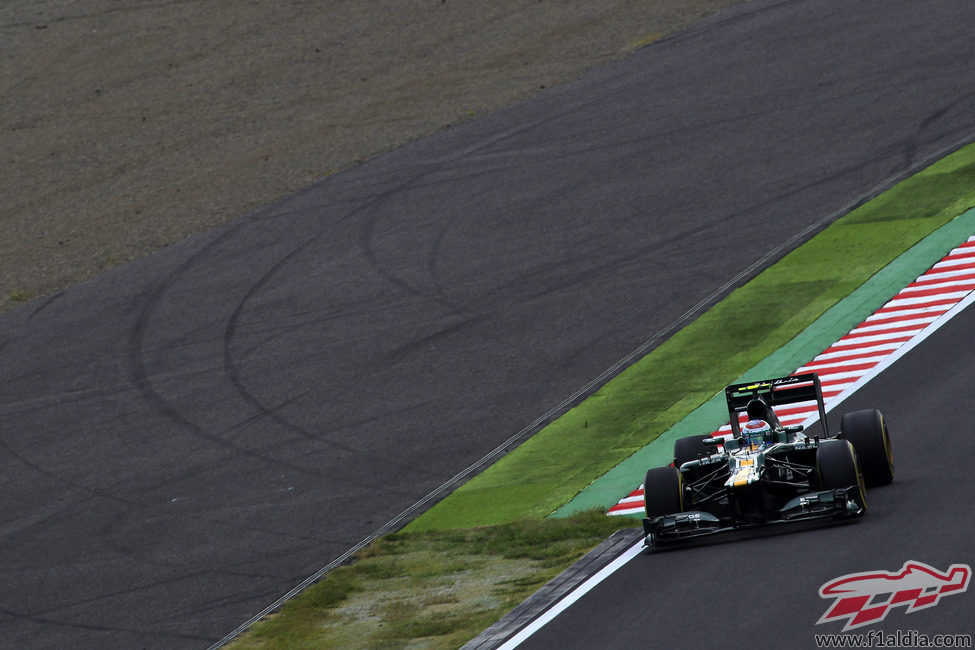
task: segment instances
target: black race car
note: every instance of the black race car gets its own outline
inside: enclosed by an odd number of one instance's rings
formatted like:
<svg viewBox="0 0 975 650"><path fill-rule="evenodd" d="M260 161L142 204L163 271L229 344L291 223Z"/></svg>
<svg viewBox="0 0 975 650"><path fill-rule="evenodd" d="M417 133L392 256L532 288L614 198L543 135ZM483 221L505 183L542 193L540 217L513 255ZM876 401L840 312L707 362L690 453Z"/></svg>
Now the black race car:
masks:
<svg viewBox="0 0 975 650"><path fill-rule="evenodd" d="M647 517L643 520L647 546L656 547L718 533L803 520L840 519L862 516L866 508L866 487L890 483L895 473L887 424L879 409L851 411L842 416L839 434L829 435L820 379L813 373L727 386L725 390L732 432L730 437L692 436L676 440L673 465L649 469L644 484ZM822 432L813 438L803 433L803 426L782 426L773 407L816 400ZM741 415L747 415L747 425L740 424Z"/></svg>

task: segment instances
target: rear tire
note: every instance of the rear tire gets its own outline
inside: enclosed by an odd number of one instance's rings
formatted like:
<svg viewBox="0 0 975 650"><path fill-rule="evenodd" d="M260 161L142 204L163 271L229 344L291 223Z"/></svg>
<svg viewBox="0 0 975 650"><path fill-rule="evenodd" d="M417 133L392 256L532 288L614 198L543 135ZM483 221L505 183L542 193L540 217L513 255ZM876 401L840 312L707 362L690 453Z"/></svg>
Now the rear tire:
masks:
<svg viewBox="0 0 975 650"><path fill-rule="evenodd" d="M714 448L705 445L703 441L708 440L712 437L699 435L680 438L674 442L674 465L679 469L683 463L700 458L711 454Z"/></svg>
<svg viewBox="0 0 975 650"><path fill-rule="evenodd" d="M857 489L858 501L866 511L866 489L863 475L858 462L856 451L852 444L846 440L827 440L820 443L816 455L816 464L821 486L823 490L844 489L854 485Z"/></svg>
<svg viewBox="0 0 975 650"><path fill-rule="evenodd" d="M844 414L840 426L840 438L850 441L856 450L867 486L877 486L889 484L893 480L894 468L890 439L885 419L878 409L865 409Z"/></svg>
<svg viewBox="0 0 975 650"><path fill-rule="evenodd" d="M646 515L650 518L682 512L684 508L684 485L682 475L675 467L668 467L651 468L646 474L644 485L644 492Z"/></svg>

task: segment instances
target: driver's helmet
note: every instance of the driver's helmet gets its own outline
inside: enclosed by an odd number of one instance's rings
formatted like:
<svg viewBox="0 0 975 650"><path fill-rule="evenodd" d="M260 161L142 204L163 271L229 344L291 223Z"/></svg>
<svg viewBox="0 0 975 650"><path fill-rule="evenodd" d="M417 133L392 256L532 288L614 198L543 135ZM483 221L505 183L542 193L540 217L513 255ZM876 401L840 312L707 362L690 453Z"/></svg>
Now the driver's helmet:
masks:
<svg viewBox="0 0 975 650"><path fill-rule="evenodd" d="M771 442L771 427L766 421L759 419L753 419L744 424L741 428L741 432L748 449L752 451L757 451L762 449Z"/></svg>

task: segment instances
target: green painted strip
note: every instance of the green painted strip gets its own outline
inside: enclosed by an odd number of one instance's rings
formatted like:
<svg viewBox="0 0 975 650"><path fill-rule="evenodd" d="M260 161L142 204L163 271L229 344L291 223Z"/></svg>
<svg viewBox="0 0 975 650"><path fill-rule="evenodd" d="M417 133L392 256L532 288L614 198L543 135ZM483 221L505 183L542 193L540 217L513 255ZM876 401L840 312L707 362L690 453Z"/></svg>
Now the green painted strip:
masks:
<svg viewBox="0 0 975 650"><path fill-rule="evenodd" d="M799 335L731 383L788 374L793 372L847 333L937 262L952 249L975 233L975 209L971 209L927 237L893 261L854 292L830 309ZM723 391L719 393L652 442L595 481L553 515L557 517L567 516L582 510L610 507L639 485L648 468L669 464L673 459L673 443L680 437L711 432L728 421Z"/></svg>

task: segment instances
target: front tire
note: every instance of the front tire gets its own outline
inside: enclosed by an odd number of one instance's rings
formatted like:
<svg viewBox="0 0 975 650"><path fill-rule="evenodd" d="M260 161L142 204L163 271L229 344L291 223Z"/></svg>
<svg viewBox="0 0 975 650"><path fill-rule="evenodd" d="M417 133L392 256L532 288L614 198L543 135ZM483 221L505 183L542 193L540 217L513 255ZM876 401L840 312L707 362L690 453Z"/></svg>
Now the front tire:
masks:
<svg viewBox="0 0 975 650"><path fill-rule="evenodd" d="M712 437L707 435L704 436L698 435L685 437L676 440L674 444L674 466L679 469L683 463L703 457L709 456L714 448L704 444L704 441L708 440Z"/></svg>
<svg viewBox="0 0 975 650"><path fill-rule="evenodd" d="M859 465L855 448L848 440L827 440L820 443L816 455L816 465L822 489L826 490L839 489L845 489L854 485L857 489L857 500L865 512L866 508L866 488L863 474Z"/></svg>
<svg viewBox="0 0 975 650"><path fill-rule="evenodd" d="M866 409L843 414L840 426L840 438L850 441L856 450L857 456L861 465L867 486L877 486L889 484L893 480L894 468L890 438L885 419L878 409Z"/></svg>
<svg viewBox="0 0 975 650"><path fill-rule="evenodd" d="M677 513L684 511L684 484L682 475L675 467L667 467L651 468L646 474L644 485L645 508L647 517L651 519L655 517Z"/></svg>

